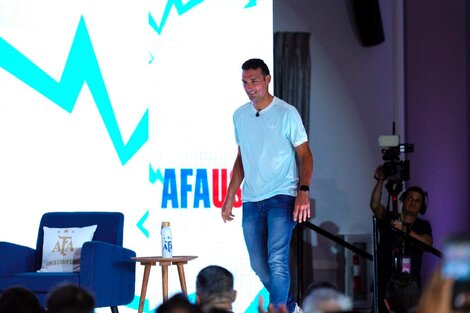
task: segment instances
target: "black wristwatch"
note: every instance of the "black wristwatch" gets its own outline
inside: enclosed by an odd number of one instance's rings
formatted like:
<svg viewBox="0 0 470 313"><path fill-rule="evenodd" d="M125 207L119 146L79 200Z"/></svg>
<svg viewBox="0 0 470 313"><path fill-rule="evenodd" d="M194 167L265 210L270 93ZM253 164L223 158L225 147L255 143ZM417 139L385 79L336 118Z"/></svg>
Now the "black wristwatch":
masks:
<svg viewBox="0 0 470 313"><path fill-rule="evenodd" d="M304 191L308 192L309 190L309 186L307 185L300 185L298 190L300 191Z"/></svg>

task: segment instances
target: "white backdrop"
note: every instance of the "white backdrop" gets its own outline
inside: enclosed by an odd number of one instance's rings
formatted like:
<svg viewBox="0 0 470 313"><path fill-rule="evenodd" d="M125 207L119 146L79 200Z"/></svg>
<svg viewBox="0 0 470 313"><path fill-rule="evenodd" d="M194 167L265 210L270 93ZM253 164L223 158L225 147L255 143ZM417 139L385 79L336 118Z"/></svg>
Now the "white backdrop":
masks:
<svg viewBox="0 0 470 313"><path fill-rule="evenodd" d="M238 295L233 311L248 311L260 292L265 293L258 279L251 270L241 230L241 209L235 209L236 221L223 224L220 214L224 178L228 178L236 153L231 116L235 108L247 101L241 82L241 65L247 58L260 57L272 65L272 0L168 0L164 1L18 0L0 0L0 141L2 145L0 156L0 239L34 247L40 218L46 211L122 211L126 218L124 245L136 251L138 256L161 255L159 228L162 221L171 221L174 255L198 255L185 267L189 294L194 298L195 278L199 270L210 264L222 265L234 273ZM145 311L154 310L162 301L160 268L152 268ZM137 311L143 268L137 265L136 298L129 306L120 308L121 312ZM176 268L170 268L170 294L179 291Z"/></svg>

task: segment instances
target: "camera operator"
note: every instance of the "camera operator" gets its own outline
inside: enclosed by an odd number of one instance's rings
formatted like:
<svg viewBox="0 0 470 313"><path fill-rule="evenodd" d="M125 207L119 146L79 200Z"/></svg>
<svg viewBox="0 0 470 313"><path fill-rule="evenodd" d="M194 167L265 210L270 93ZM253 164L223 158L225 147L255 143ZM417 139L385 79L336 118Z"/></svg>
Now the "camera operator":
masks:
<svg viewBox="0 0 470 313"><path fill-rule="evenodd" d="M428 245L433 243L431 226L429 222L417 216L424 214L427 206L426 194L423 189L417 186L410 187L403 192L400 197L401 205L401 214L396 215L385 207L381 202L383 185L386 179L382 166L379 166L376 170L374 176L376 183L371 196L370 203L370 207L376 217L380 220L381 224L379 228L380 232L380 239L378 247L378 264L379 282L377 286L379 308L379 312L387 312L383 303L385 287L391 277L392 273L407 271L414 275L419 285L421 284L421 265L423 250L419 247L410 243L405 237L410 236Z"/></svg>

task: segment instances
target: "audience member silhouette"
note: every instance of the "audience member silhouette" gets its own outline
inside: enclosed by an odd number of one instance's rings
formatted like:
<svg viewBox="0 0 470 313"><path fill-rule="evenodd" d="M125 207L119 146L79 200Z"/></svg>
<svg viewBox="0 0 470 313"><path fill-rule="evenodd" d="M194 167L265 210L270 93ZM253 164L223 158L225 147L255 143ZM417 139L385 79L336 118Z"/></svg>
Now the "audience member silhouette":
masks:
<svg viewBox="0 0 470 313"><path fill-rule="evenodd" d="M324 283L320 283L309 288L309 292L304 299L302 304L303 312L306 313L319 313L342 312L349 312L352 308L352 302L350 298L335 288L335 286L330 284Z"/></svg>
<svg viewBox="0 0 470 313"><path fill-rule="evenodd" d="M202 313L201 309L196 305L190 302L186 296L181 293L176 293L178 294L173 295L169 300L163 303L157 308L156 313Z"/></svg>
<svg viewBox="0 0 470 313"><path fill-rule="evenodd" d="M30 290L23 287L16 286L5 289L0 296L0 313L43 313L44 311L36 295Z"/></svg>
<svg viewBox="0 0 470 313"><path fill-rule="evenodd" d="M412 309L416 307L421 293L416 277L410 273L404 272L393 274L391 278L386 285L384 302L389 312L398 313L408 313Z"/></svg>
<svg viewBox="0 0 470 313"><path fill-rule="evenodd" d="M73 284L63 284L65 285L60 285L51 291L47 298L46 303L47 313L94 313L95 301L94 296L90 292L83 288Z"/></svg>
<svg viewBox="0 0 470 313"><path fill-rule="evenodd" d="M309 285L305 291L305 295L307 295L311 293L313 291L320 288L328 288L334 290L338 290L337 286L329 282L325 281L316 281L318 282L314 282L310 285Z"/></svg>
<svg viewBox="0 0 470 313"><path fill-rule="evenodd" d="M204 268L198 273L196 281L196 302L204 312L210 312L216 309L232 312L232 304L236 298L236 290L234 290L234 278L231 272L221 266L211 265Z"/></svg>

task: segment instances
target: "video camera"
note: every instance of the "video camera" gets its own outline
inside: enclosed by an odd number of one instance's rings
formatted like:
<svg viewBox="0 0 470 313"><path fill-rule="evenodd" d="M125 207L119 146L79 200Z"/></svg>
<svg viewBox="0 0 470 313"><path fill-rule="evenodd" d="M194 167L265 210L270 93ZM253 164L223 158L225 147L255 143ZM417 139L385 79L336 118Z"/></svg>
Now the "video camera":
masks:
<svg viewBox="0 0 470 313"><path fill-rule="evenodd" d="M384 148L381 150L382 154L382 158L385 162L382 164L382 168L385 179L394 182L408 181L410 177L409 173L410 165L409 160L400 160L400 154L414 151L414 144L399 144L399 136L395 135L390 136L379 136L379 145Z"/></svg>

